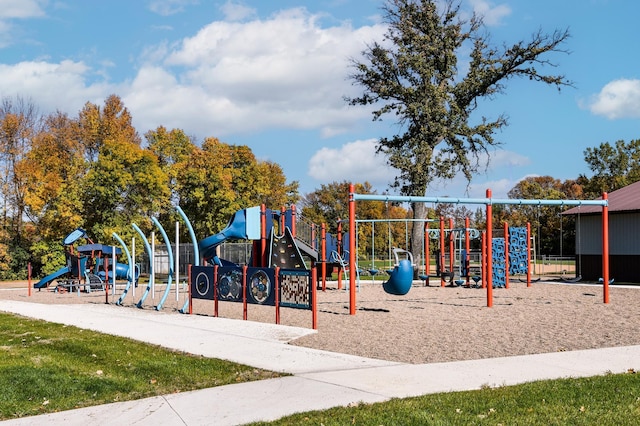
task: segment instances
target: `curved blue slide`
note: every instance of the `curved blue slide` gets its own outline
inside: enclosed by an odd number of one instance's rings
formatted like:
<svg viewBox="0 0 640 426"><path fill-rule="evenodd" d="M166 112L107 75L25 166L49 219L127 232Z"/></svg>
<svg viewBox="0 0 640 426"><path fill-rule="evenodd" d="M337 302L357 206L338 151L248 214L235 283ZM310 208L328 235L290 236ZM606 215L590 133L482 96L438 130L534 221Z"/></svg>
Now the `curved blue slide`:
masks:
<svg viewBox="0 0 640 426"><path fill-rule="evenodd" d="M36 288L40 289L48 286L51 282L57 278L66 274L70 273L70 268L66 266L46 276L38 282L39 283L34 284L34 288Z"/></svg>
<svg viewBox="0 0 640 426"><path fill-rule="evenodd" d="M403 259L399 263L391 272L390 275L389 280L383 283L383 288L385 292L395 295L406 295L411 288L413 279L413 266L409 260Z"/></svg>
<svg viewBox="0 0 640 426"><path fill-rule="evenodd" d="M230 219L225 229L218 233L205 238L199 242L199 251L204 259L212 259L215 255L216 247L225 241L229 239L255 240L260 239L260 206L237 211Z"/></svg>

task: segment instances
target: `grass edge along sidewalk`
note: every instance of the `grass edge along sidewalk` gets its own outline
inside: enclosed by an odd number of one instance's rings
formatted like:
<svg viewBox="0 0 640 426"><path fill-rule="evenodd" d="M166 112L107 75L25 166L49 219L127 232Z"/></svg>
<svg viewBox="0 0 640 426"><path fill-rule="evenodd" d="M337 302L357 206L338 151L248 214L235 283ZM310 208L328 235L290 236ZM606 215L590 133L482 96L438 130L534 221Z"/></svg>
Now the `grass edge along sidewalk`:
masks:
<svg viewBox="0 0 640 426"><path fill-rule="evenodd" d="M45 321L30 319L16 315L0 313L0 420L4 420L128 400L282 376L276 373L217 359L195 356L124 338Z"/></svg>
<svg viewBox="0 0 640 426"><path fill-rule="evenodd" d="M481 390L433 394L372 404L359 404L346 407L338 407L327 410L299 413L269 423L257 422L252 425L363 425L448 425L452 424L473 425L548 425L552 424L595 425L637 425L640 418L640 376L630 369L627 373L588 377L538 381L511 386L485 387Z"/></svg>

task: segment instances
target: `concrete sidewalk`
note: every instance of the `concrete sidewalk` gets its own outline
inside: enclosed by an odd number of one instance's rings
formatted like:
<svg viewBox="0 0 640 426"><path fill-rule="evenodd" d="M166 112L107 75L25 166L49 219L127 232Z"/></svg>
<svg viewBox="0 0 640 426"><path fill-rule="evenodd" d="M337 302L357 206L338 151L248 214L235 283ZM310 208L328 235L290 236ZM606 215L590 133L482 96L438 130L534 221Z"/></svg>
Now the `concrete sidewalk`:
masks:
<svg viewBox="0 0 640 426"><path fill-rule="evenodd" d="M441 392L479 389L484 386L512 385L529 381L567 377L582 377L614 372L624 372L630 369L640 370L640 346L613 348L419 365L396 363L287 345L289 341L314 331L308 329L218 318L172 314L107 305L49 305L0 300L0 310L49 321L71 325L135 339L204 356L220 358L274 371L290 373L294 376L226 386L86 408L2 422L9 425L53 424L80 425L234 425L263 420L273 420L292 413L323 409L362 402L369 403L384 401L396 397L404 397Z"/></svg>

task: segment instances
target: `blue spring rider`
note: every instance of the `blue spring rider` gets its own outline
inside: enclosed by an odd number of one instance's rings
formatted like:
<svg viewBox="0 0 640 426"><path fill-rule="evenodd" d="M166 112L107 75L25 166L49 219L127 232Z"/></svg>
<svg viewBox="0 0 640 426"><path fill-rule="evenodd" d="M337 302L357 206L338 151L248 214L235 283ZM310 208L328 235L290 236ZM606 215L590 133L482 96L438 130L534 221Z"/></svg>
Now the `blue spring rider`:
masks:
<svg viewBox="0 0 640 426"><path fill-rule="evenodd" d="M396 261L394 268L390 273L389 280L383 283L383 288L386 293L397 295L406 295L411 288L413 280L413 255L408 251L397 248L393 248L393 253L395 257ZM399 259L400 255L406 255L407 259Z"/></svg>

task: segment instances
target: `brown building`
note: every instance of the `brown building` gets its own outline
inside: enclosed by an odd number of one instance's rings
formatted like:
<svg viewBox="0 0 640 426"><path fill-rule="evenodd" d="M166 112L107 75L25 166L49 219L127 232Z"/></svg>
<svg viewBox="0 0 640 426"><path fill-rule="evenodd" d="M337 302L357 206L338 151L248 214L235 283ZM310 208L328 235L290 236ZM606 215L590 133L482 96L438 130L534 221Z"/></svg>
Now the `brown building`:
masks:
<svg viewBox="0 0 640 426"><path fill-rule="evenodd" d="M608 194L609 228L609 250L610 272L609 276L617 282L640 283L640 181ZM576 266L577 274L587 281L598 281L602 276L602 206L579 206L566 211L564 215L576 215Z"/></svg>

